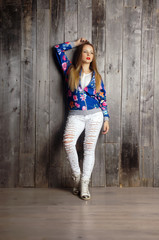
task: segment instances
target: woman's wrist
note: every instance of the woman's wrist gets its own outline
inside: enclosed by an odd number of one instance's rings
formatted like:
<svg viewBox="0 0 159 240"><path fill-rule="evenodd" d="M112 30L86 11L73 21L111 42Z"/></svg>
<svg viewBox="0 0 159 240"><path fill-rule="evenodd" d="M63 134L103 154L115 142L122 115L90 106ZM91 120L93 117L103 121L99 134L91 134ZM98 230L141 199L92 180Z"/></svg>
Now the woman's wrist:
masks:
<svg viewBox="0 0 159 240"><path fill-rule="evenodd" d="M75 41L73 42L75 47L77 47L79 45L78 41Z"/></svg>
<svg viewBox="0 0 159 240"><path fill-rule="evenodd" d="M109 118L108 117L104 117L104 122L107 121L109 121Z"/></svg>
<svg viewBox="0 0 159 240"><path fill-rule="evenodd" d="M70 46L71 44L72 48L76 46L74 41L70 41Z"/></svg>

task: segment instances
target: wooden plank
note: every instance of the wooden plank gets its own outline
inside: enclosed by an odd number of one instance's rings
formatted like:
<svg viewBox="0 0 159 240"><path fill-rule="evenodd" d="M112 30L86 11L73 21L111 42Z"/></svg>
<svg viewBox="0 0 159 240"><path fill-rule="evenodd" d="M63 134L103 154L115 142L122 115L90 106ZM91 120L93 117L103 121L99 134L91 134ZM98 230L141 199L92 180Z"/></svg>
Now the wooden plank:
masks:
<svg viewBox="0 0 159 240"><path fill-rule="evenodd" d="M92 3L92 42L94 46L95 50L96 58L97 62L98 70L101 75L104 82L105 82L104 75L104 71L105 63L104 59L105 59L105 12L105 1L93 0ZM100 133L96 148L95 157L95 164L94 169L92 175L92 186L105 186L105 145L103 145L104 138Z"/></svg>
<svg viewBox="0 0 159 240"><path fill-rule="evenodd" d="M106 186L119 186L119 168L120 150L120 143L107 143L106 146L105 150L106 160Z"/></svg>
<svg viewBox="0 0 159 240"><path fill-rule="evenodd" d="M91 42L92 40L92 0L78 0L78 38L82 37L87 39L87 40Z"/></svg>
<svg viewBox="0 0 159 240"><path fill-rule="evenodd" d="M51 167L53 166L51 166L49 178L49 187L54 188L60 188L64 187L65 183L64 185L64 179L65 179L68 184L69 179L68 182L67 179L64 178L65 175L65 171L64 173L65 170L64 167L58 166L60 167L56 166ZM71 186L70 184L69 187Z"/></svg>
<svg viewBox="0 0 159 240"><path fill-rule="evenodd" d="M66 0L65 3L65 41L73 41L77 40L77 17L78 0L74 0L72 3L72 0ZM69 59L72 60L74 52L75 52L76 48L74 48L70 51L67 51L66 53Z"/></svg>
<svg viewBox="0 0 159 240"><path fill-rule="evenodd" d="M110 129L107 135L106 134L105 142L107 142L106 149L106 183L110 186L112 180L112 187L114 183L116 187L119 183L119 178L118 173L119 175L118 165L120 161L120 149L119 147L121 139L121 95L122 87L121 83L122 77L122 29L123 7L123 1L108 0L106 6L106 58L105 56L106 62L106 83L107 99L108 109L110 116ZM110 160L111 153L112 154L114 167ZM116 153L118 157L115 157L114 153Z"/></svg>
<svg viewBox="0 0 159 240"><path fill-rule="evenodd" d="M154 103L154 70L155 64L154 66L155 46L155 7L154 3L147 0L143 1L142 20L142 41L141 64L141 85L140 108L140 127L141 125L140 134L140 148L145 148L146 146L146 151L144 150L144 155L140 155L140 171L141 185L146 183L150 186L152 185L153 171L153 167L154 163L153 158L153 153L150 160L150 153L152 153L153 145L154 132L153 131L154 116L153 111L154 111L153 107ZM142 166L145 167L142 172ZM145 156L147 152L148 156Z"/></svg>
<svg viewBox="0 0 159 240"><path fill-rule="evenodd" d="M133 7L124 7L123 24L123 66L122 103L122 131L121 154L121 163L120 184L126 186L139 186L139 124L139 108L140 86L140 64L141 26L141 14L142 10L140 6L135 8Z"/></svg>
<svg viewBox="0 0 159 240"><path fill-rule="evenodd" d="M73 0L66 0L65 3L65 41L75 41L77 38L77 6L78 2L77 0L71 1ZM65 187L69 187L72 186L72 181L70 164L65 157L65 161L61 161L63 162L64 172L63 186ZM73 48L71 51L67 51L66 53L69 59L71 60L73 59L73 55L76 49L77 48Z"/></svg>
<svg viewBox="0 0 159 240"><path fill-rule="evenodd" d="M49 109L50 111L49 100L50 91L49 78L49 37L50 23L49 19L50 13L48 9L43 9L39 8L37 11L37 82L36 111L36 173L35 180L36 186L44 187L48 187L48 178L49 156L49 147L50 143L49 128L49 120L50 116Z"/></svg>
<svg viewBox="0 0 159 240"><path fill-rule="evenodd" d="M36 80L35 82L36 76L36 5L35 1L28 0L26 1L22 1L22 20L21 25L22 23L21 32L22 36L21 55L21 109L20 134L20 150L19 173L19 185L21 186L34 187L34 175L35 153L35 104L36 98L35 100L36 92L35 90L36 86Z"/></svg>
<svg viewBox="0 0 159 240"><path fill-rule="evenodd" d="M124 7L134 7L135 8L139 6L142 7L142 4L143 0L123 0Z"/></svg>
<svg viewBox="0 0 159 240"><path fill-rule="evenodd" d="M106 9L106 85L107 95L108 109L110 112L110 130L107 136L106 142L120 142L121 133L120 129L121 107L121 89L122 67L122 27L123 5L123 1L108 0L107 2Z"/></svg>
<svg viewBox="0 0 159 240"><path fill-rule="evenodd" d="M19 136L20 96L20 34L21 10L20 1L7 2L3 1L1 4L2 13L1 26L1 51L0 70L1 74L0 89L0 123L0 140L1 138L0 147L0 177L1 175L0 187L14 187L18 185L19 149Z"/></svg>
<svg viewBox="0 0 159 240"><path fill-rule="evenodd" d="M97 143L95 154L95 163L92 175L91 183L90 183L93 187L106 186L106 182L105 165L105 150L106 146L104 142L103 144L103 137L100 136Z"/></svg>
<svg viewBox="0 0 159 240"><path fill-rule="evenodd" d="M65 41L73 41L77 39L77 4L78 4L77 0L74 0L73 2L70 0L66 0L65 3Z"/></svg>
<svg viewBox="0 0 159 240"><path fill-rule="evenodd" d="M153 149L148 146L143 146L145 147L141 147L140 150L141 159L143 159L141 168L142 172L142 177L140 186L151 187L153 186L153 171L154 173L153 164ZM141 177L141 174L140 175Z"/></svg>
<svg viewBox="0 0 159 240"><path fill-rule="evenodd" d="M104 74L105 60L104 62L105 52L105 23L106 19L105 12L105 1L103 0L93 0L92 3L92 42L94 46L95 50L96 57L98 69L101 75L104 82L105 82Z"/></svg>
<svg viewBox="0 0 159 240"><path fill-rule="evenodd" d="M36 0L37 2L37 9L50 9L50 2L52 1L46 0Z"/></svg>
<svg viewBox="0 0 159 240"><path fill-rule="evenodd" d="M155 56L155 65L154 90L154 185L155 187L159 187L159 146L158 148L159 144L159 107L159 73L158 69L159 57L159 0L157 0L156 13L156 31L155 29L156 34L155 39L156 39Z"/></svg>
<svg viewBox="0 0 159 240"><path fill-rule="evenodd" d="M65 113L66 109L66 105L65 86L63 76L60 69L53 51L53 46L57 44L65 41L64 37L65 31L65 22L64 17L65 5L62 0L59 1L53 0L51 7L51 14L50 47L51 51L50 56L50 72L49 70L50 78L50 136L50 157L49 180L49 187L62 187L65 183L65 173L64 169L68 164L62 142L65 125L66 118Z"/></svg>

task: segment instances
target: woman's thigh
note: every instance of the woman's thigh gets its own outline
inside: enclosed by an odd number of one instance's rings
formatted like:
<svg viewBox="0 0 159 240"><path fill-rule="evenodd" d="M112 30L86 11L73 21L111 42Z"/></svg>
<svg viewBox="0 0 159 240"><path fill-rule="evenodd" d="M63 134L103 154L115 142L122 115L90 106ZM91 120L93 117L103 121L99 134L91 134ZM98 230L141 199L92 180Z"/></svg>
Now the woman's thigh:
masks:
<svg viewBox="0 0 159 240"><path fill-rule="evenodd" d="M85 143L84 141L85 146L85 150L93 150L95 147L100 131L103 124L103 116L102 112L99 112L95 113L90 115L89 114L86 122L85 131Z"/></svg>
<svg viewBox="0 0 159 240"><path fill-rule="evenodd" d="M76 143L78 138L83 131L85 127L85 121L83 116L79 115L69 115L67 120L65 129L63 141L65 145L71 143Z"/></svg>

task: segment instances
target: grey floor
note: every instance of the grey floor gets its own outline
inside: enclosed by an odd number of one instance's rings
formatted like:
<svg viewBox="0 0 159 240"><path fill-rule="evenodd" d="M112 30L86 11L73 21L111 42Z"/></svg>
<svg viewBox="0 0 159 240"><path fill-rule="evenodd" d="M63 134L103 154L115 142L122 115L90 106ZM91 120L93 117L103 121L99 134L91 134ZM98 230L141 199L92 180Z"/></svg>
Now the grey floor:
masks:
<svg viewBox="0 0 159 240"><path fill-rule="evenodd" d="M23 240L27 239L44 240L49 240L53 239L58 240L89 240L116 240L114 239L123 240L136 240L151 240L155 239L159 240L159 188L91 188L92 199L88 202L83 201L76 196L72 196L70 189L43 189L19 188L17 189L0 189L0 240Z"/></svg>

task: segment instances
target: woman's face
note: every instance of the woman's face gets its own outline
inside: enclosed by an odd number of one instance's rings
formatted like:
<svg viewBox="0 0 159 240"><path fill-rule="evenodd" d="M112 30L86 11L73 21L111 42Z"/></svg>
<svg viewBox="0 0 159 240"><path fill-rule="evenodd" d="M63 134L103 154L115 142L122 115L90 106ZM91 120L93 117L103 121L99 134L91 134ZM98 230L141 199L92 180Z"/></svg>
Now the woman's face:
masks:
<svg viewBox="0 0 159 240"><path fill-rule="evenodd" d="M84 45L82 51L82 62L85 63L91 63L93 59L94 54L93 49L94 48L90 45Z"/></svg>

